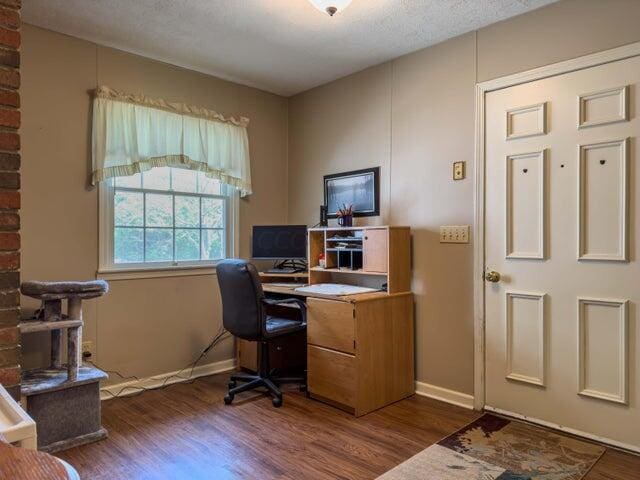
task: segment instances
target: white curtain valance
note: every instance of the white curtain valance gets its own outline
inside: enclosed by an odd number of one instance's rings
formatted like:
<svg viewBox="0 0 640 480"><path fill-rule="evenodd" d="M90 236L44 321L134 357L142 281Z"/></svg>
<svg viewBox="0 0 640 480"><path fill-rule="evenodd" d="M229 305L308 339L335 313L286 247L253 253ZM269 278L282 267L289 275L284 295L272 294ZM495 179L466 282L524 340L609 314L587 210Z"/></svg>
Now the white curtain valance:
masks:
<svg viewBox="0 0 640 480"><path fill-rule="evenodd" d="M96 90L93 105L93 123L92 134L93 168L92 183L119 176L129 176L154 167L171 166L201 171L211 177L238 188L242 197L251 194L250 161L247 128L250 119L227 117L207 109L168 102L139 95L124 94L103 86Z"/></svg>

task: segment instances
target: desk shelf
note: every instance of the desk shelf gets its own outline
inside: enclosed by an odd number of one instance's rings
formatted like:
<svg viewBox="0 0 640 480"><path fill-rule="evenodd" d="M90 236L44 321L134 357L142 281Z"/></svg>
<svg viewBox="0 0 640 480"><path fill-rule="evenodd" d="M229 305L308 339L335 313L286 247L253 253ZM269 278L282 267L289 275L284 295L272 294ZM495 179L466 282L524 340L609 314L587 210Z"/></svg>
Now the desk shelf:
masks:
<svg viewBox="0 0 640 480"><path fill-rule="evenodd" d="M332 279L333 274L354 275L354 283L380 288L385 284L389 293L410 292L410 227L384 226L344 227L313 228L309 230L309 256L308 261L310 268L309 283L349 283L343 279L339 281ZM346 248L336 248L338 241L352 244ZM322 254L325 258L326 268L320 268L319 259ZM369 276L368 280L363 276Z"/></svg>
<svg viewBox="0 0 640 480"><path fill-rule="evenodd" d="M361 269L354 270L346 268L332 268L312 267L310 271L317 272L321 272L329 274L330 273L344 273L349 274L364 275L379 276L386 277L388 274L381 272L368 272Z"/></svg>
<svg viewBox="0 0 640 480"><path fill-rule="evenodd" d="M325 240L328 242L362 242L364 238L360 237L343 237L338 236L334 237L328 238Z"/></svg>
<svg viewBox="0 0 640 480"><path fill-rule="evenodd" d="M289 273L275 273L259 272L259 276L262 278L268 278L291 279L304 279L309 277L309 272Z"/></svg>

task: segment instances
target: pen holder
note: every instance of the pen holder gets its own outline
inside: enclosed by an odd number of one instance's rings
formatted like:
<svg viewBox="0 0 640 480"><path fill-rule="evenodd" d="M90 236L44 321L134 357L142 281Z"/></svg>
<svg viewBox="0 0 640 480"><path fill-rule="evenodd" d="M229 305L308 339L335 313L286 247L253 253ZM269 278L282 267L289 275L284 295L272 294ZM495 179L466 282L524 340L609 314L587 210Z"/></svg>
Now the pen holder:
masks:
<svg viewBox="0 0 640 480"><path fill-rule="evenodd" d="M342 227L349 227L353 226L353 215L344 215L338 217L338 225Z"/></svg>

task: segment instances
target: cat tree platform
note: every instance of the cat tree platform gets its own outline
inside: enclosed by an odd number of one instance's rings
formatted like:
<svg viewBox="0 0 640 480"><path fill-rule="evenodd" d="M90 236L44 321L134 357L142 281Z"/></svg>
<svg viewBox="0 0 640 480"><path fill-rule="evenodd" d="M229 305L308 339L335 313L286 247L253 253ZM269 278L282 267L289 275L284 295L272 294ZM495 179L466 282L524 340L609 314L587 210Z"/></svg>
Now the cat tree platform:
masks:
<svg viewBox="0 0 640 480"><path fill-rule="evenodd" d="M23 320L20 324L20 333L51 332L51 362L49 367L23 371L21 392L27 411L36 423L39 450L51 453L105 438L108 432L101 426L99 383L108 376L98 368L81 364L82 330L83 325L82 310L82 301L102 296L108 292L108 283L99 280L84 282L24 282L21 287L22 294L42 301L42 307L33 318ZM65 331L67 339L66 364L62 360ZM62 302L67 302L67 313L62 312Z"/></svg>

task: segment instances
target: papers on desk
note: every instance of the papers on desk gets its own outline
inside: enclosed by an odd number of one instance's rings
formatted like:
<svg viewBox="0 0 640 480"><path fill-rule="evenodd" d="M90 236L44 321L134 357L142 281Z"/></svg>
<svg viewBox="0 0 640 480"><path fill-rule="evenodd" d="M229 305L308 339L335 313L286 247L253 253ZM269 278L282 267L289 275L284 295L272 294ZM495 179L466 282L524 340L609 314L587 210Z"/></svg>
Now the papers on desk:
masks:
<svg viewBox="0 0 640 480"><path fill-rule="evenodd" d="M369 293L379 291L378 289L357 286L342 284L324 283L322 284L316 284L298 288L295 289L296 292L304 293L329 295L338 296L352 295L356 294Z"/></svg>
<svg viewBox="0 0 640 480"><path fill-rule="evenodd" d="M308 284L305 283L300 283L284 282L280 283L276 282L269 282L268 285L270 286L287 288L302 287Z"/></svg>

